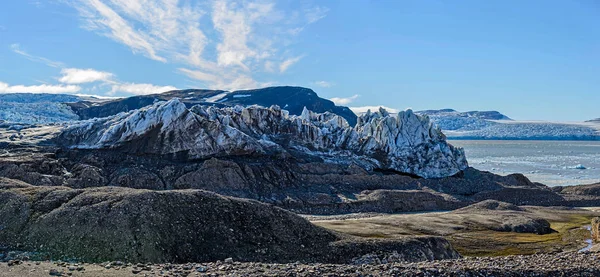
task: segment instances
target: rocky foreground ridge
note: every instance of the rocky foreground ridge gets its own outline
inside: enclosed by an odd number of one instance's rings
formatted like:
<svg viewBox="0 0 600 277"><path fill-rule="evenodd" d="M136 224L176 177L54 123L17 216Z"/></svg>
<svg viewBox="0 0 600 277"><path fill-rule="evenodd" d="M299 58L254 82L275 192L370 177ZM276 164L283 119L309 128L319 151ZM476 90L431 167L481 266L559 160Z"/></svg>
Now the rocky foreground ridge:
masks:
<svg viewBox="0 0 600 277"><path fill-rule="evenodd" d="M136 189L107 187L88 189L72 189L64 187L31 186L22 182L0 178L0 216L2 223L0 233L0 261L3 255L2 249L27 250L39 259L74 259L90 262L122 260L133 262L205 262L232 258L238 261L254 261L350 263L368 254L395 255L399 260L414 261L455 258L460 256L444 238L426 237L376 241L346 237L313 225L294 213L255 201L225 197L205 191L193 190L153 191Z"/></svg>

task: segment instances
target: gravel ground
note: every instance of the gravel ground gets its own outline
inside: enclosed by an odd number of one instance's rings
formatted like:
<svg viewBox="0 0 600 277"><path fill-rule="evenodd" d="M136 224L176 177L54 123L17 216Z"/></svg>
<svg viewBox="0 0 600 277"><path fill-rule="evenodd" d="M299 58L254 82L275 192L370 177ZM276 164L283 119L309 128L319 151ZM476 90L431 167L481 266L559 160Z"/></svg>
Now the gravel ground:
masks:
<svg viewBox="0 0 600 277"><path fill-rule="evenodd" d="M600 266L599 253L589 253L565 252L554 254L544 254L525 256L511 256L487 258L478 257L449 260L416 263L365 265L299 264L280 264L240 263L229 260L212 263L184 264L126 264L118 262L99 264L79 264L56 262L31 262L27 261L19 262L0 263L0 277L27 276L96 276L101 277L124 276L462 276L466 277L471 276L600 276Z"/></svg>

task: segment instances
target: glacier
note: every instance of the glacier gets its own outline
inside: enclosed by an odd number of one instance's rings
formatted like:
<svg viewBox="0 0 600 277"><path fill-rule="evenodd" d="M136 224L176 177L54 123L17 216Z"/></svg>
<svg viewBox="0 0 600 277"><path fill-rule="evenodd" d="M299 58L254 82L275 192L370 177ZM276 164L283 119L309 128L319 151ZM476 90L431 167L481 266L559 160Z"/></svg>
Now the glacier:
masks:
<svg viewBox="0 0 600 277"><path fill-rule="evenodd" d="M585 122L555 122L533 121L521 121L513 120L502 114L494 111L480 112L459 112L449 109L443 110L435 110L421 111L416 113L423 115L428 115L432 121L440 128L449 139L501 140L600 140L600 123L591 121Z"/></svg>
<svg viewBox="0 0 600 277"><path fill-rule="evenodd" d="M5 123L22 124L45 124L67 122L80 119L68 106L62 103L50 102L36 102L30 103L12 102L8 102L0 100L0 122L4 121Z"/></svg>
<svg viewBox="0 0 600 277"><path fill-rule="evenodd" d="M8 93L6 94L0 94L0 121L9 124L48 124L78 120L79 118L68 106L62 103L79 101L83 98L74 95L33 93Z"/></svg>
<svg viewBox="0 0 600 277"><path fill-rule="evenodd" d="M148 107L104 118L98 118L68 124L56 138L56 142L62 146L79 149L115 149L138 154L155 154L178 159L202 159L221 156L252 155L267 155L280 158L311 156L333 163L356 164L368 170L388 170L428 178L439 178L454 175L468 167L463 149L447 144L445 135L433 125L427 116L420 116L409 110L391 114L382 109L359 116L356 126L350 126L344 118L332 113L315 113L305 108L300 115L293 115L278 106L265 107L257 106L238 106L222 108L211 106L196 105L188 109L178 98L163 102L158 102Z"/></svg>

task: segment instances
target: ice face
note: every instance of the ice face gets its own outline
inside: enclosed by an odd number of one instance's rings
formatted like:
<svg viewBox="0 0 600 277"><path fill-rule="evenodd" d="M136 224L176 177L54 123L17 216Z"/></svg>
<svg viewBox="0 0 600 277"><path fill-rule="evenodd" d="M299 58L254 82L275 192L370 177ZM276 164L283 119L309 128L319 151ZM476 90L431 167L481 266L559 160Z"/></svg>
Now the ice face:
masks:
<svg viewBox="0 0 600 277"><path fill-rule="evenodd" d="M216 155L272 154L273 151L288 152L295 149L337 163L357 163L366 169L383 168L416 175L427 178L443 177L453 175L468 166L463 151L448 144L440 130L431 123L427 117L418 116L409 110L394 114L381 110L361 116L356 126L351 127L343 117L330 113L315 113L306 109L298 116L290 116L288 112L277 106L267 108L258 106L223 108L208 106L194 106L190 111L177 98L166 102L160 102L148 107L110 117L80 122L67 127L61 134L58 141L70 147L79 148L105 148L126 147L131 151L158 154L170 154L186 152L190 158L205 158ZM136 145L145 145L141 149Z"/></svg>

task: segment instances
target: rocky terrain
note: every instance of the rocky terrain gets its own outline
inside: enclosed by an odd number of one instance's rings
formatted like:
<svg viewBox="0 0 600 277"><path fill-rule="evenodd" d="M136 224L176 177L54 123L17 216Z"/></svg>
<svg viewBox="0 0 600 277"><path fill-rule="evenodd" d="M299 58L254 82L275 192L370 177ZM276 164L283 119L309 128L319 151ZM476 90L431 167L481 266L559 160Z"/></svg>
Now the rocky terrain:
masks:
<svg viewBox="0 0 600 277"><path fill-rule="evenodd" d="M154 191L106 187L91 189L73 189L62 187L33 186L7 179L0 179L0 216L3 220L0 241L4 248L33 252L41 259L74 259L91 262L95 261L122 260L133 262L172 262L211 261L233 258L238 261L319 262L347 263L362 256L376 252L382 255L397 255L401 260L416 261L459 257L446 240L438 237L423 237L381 241L348 238L315 226L293 213L258 202L226 197L204 191L188 190Z"/></svg>
<svg viewBox="0 0 600 277"><path fill-rule="evenodd" d="M521 205L550 206L600 205L594 186L580 189L552 188L530 181L521 174L501 176L469 168L463 151L447 142L443 133L425 116L420 116L409 110L393 115L382 109L362 114L353 125L344 117L329 111L318 113L305 108L295 114L279 106L232 105L255 94L275 92L222 92L188 91L203 105L190 105L195 99L153 99L139 98L139 104L119 100L96 106L95 112L114 113L109 116L59 125L27 126L23 128L0 127L0 258L13 261L4 277L24 269L49 275L51 269L75 275L90 272L111 276L117 268L131 274L168 272L175 276L184 274L255 275L261 273L273 275L371 274L378 275L419 274L436 276L443 273L428 270L431 264L408 264L414 262L454 259L457 266L443 274L453 275L495 272L509 267L513 261L482 260L483 267L473 270L471 258L456 260L465 249L501 245L493 238L499 234L529 241L544 252L579 248L586 233L578 229L595 214L581 211L545 210ZM81 271L46 263L28 265L24 257L37 260L66 260L80 262L126 261L131 263L88 265ZM436 211L425 215L384 215L362 218L363 213L392 213ZM347 219L319 219L317 215L343 215ZM544 274L552 271L531 268L525 273ZM377 229L362 228L343 229L357 223ZM543 240L557 243L561 247L543 245ZM356 220L349 213L361 213ZM512 269L519 269L519 262L514 262ZM81 108L79 116L91 109ZM293 263L273 265L264 262ZM525 246L518 251L532 251Z"/></svg>
<svg viewBox="0 0 600 277"><path fill-rule="evenodd" d="M0 262L0 276L4 277L27 276L37 277L56 276L90 276L107 277L126 276L349 276L439 276L444 277L473 276L521 276L525 277L554 276L598 276L600 272L600 266L597 262L599 255L595 253L564 252L556 254L539 254L523 256L488 257L473 257L451 260L432 261L413 263L349 264L312 264L292 263L284 264L242 263L231 260L227 260L210 263L169 264L131 264L119 262L96 264L82 264L58 262L47 262L39 263L27 261L9 264Z"/></svg>

